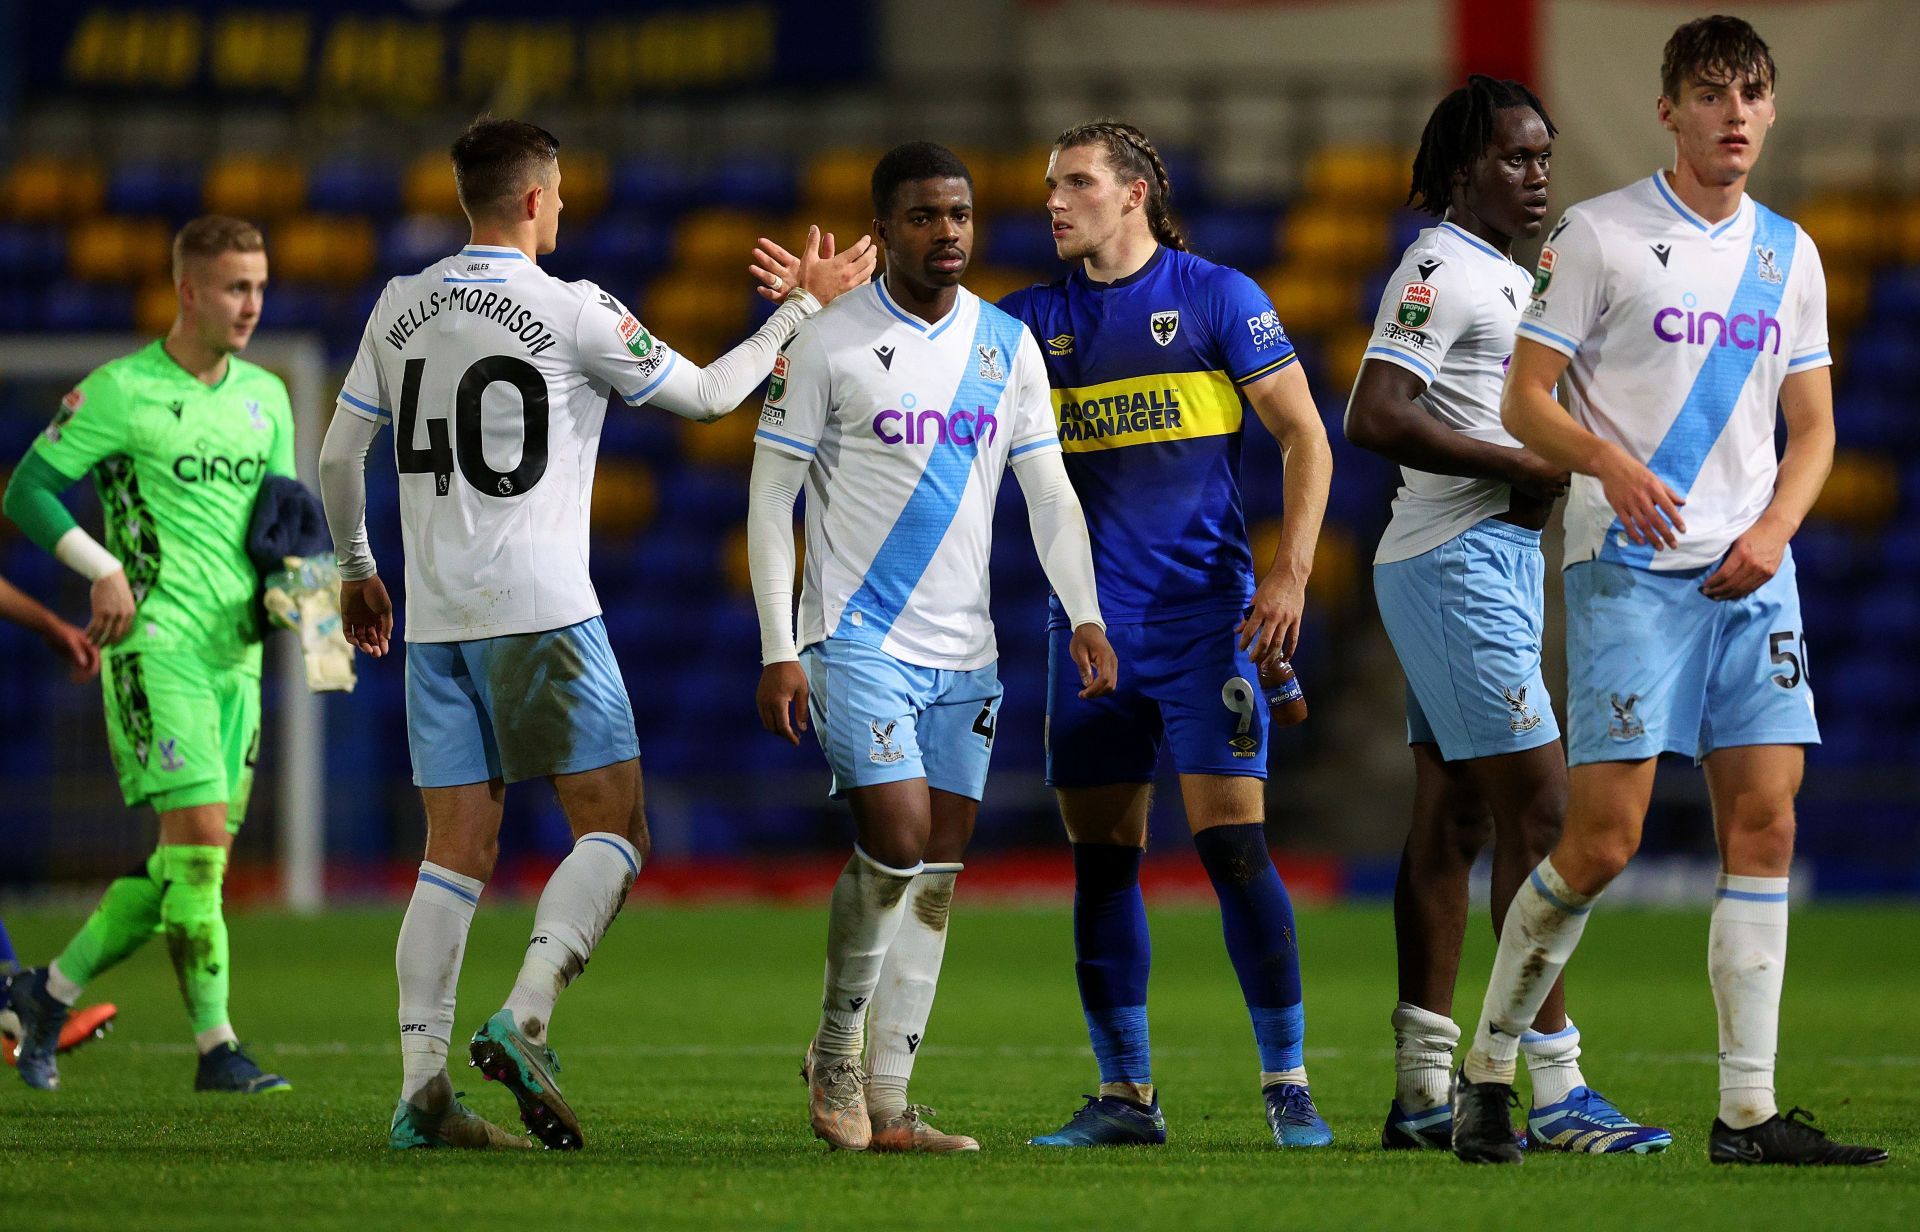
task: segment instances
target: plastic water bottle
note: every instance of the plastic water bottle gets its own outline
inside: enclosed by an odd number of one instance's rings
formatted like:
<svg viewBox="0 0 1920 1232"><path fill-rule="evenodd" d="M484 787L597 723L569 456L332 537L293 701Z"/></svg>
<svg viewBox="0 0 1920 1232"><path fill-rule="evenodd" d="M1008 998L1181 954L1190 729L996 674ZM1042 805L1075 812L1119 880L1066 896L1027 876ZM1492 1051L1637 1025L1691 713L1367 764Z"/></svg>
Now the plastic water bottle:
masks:
<svg viewBox="0 0 1920 1232"><path fill-rule="evenodd" d="M1260 666L1260 684L1274 724L1278 726L1292 726L1306 720L1308 709L1301 684L1287 659L1278 653L1273 653Z"/></svg>

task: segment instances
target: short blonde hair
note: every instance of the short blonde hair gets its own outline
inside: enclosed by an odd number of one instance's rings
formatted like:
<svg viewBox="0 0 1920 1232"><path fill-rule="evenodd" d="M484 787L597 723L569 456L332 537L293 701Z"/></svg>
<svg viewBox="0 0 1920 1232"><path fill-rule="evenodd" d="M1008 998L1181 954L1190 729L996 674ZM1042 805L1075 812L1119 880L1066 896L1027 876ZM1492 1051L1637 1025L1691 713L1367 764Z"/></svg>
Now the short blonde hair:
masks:
<svg viewBox="0 0 1920 1232"><path fill-rule="evenodd" d="M189 259L214 257L227 252L264 252L264 237L255 225L243 219L220 215L205 215L190 221L174 237L172 248L172 268L174 282L179 283Z"/></svg>

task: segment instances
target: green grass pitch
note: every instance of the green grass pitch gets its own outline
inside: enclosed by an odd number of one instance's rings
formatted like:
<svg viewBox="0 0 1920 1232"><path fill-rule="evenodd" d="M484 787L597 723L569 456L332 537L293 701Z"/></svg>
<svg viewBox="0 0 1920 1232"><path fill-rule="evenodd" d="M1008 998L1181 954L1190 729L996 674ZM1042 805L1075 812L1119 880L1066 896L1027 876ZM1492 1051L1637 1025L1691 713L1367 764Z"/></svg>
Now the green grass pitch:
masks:
<svg viewBox="0 0 1920 1232"><path fill-rule="evenodd" d="M1676 1146L1659 1158L1533 1156L1521 1169L1468 1168L1441 1154L1382 1153L1376 1135L1391 1092L1392 936L1382 907L1302 913L1313 1090L1339 1141L1330 1151L1282 1154L1267 1142L1248 1026L1212 912L1185 908L1154 913L1153 1031L1171 1144L1128 1152L1040 1151L1022 1140L1063 1120L1095 1081L1074 991L1066 910L968 905L963 885L939 1000L913 1094L941 1111L936 1123L981 1138L978 1157L917 1158L832 1155L809 1136L797 1061L816 1014L825 923L820 909L630 906L560 1008L553 1033L588 1140L581 1155L390 1154L384 1140L398 1077L392 956L398 909L338 912L314 921L251 913L235 918L235 1021L260 1061L292 1078L292 1095L254 1100L192 1095L190 1044L163 948L153 944L90 993L121 1005L119 1029L65 1062L63 1092L43 1096L0 1073L0 1168L10 1227L60 1229L850 1228L1516 1228L1520 1229L1920 1228L1920 912L1816 906L1796 912L1783 1020L1782 1101L1809 1105L1835 1133L1891 1147L1892 1164L1870 1171L1727 1170L1707 1165L1703 1140L1714 1107L1713 1016L1705 972L1706 914L1599 910L1572 971L1571 1007L1585 1037L1587 1075L1628 1111L1673 1128ZM458 1031L469 1032L505 997L530 921L530 908L502 905L479 914L464 969ZM43 958L78 921L71 915L13 911L6 920L22 953ZM1492 946L1478 924L1462 978L1457 1015L1477 1008ZM455 1080L481 1112L511 1124L511 1099L461 1066Z"/></svg>

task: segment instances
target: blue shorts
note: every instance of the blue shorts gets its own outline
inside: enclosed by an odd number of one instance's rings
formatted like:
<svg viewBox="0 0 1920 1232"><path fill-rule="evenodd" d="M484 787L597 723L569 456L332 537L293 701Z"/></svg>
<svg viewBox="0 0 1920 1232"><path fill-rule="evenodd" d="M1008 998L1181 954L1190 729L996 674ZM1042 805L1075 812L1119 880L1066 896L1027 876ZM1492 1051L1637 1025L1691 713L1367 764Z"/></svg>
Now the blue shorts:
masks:
<svg viewBox="0 0 1920 1232"><path fill-rule="evenodd" d="M510 783L538 777L582 772L636 758L639 752L631 706L600 617L557 630L444 643L408 643L406 656L408 733L416 786L441 787L500 779Z"/></svg>
<svg viewBox="0 0 1920 1232"><path fill-rule="evenodd" d="M1807 666L1794 562L1789 548L1775 577L1743 599L1716 602L1698 591L1712 568L1660 573L1605 561L1586 561L1565 569L1569 671L1569 764L1641 760L1668 751L1702 759L1719 748L1768 744L1801 745L1820 742Z"/></svg>
<svg viewBox="0 0 1920 1232"><path fill-rule="evenodd" d="M873 646L831 637L804 648L799 659L808 681L812 722L832 772L832 795L837 798L852 789L923 777L929 786L979 801L983 796L1002 691L995 662L967 672L908 664Z"/></svg>
<svg viewBox="0 0 1920 1232"><path fill-rule="evenodd" d="M1049 641L1049 689L1046 734L1046 782L1053 787L1073 788L1152 780L1162 742L1168 744L1178 773L1265 778L1269 714L1258 684L1258 667L1239 646L1234 627L1241 617L1229 610L1146 623L1112 625L1106 631L1119 665L1119 686L1108 696L1090 700L1077 697L1082 685L1069 652L1071 629L1053 628Z"/></svg>
<svg viewBox="0 0 1920 1232"><path fill-rule="evenodd" d="M1465 760L1524 751L1557 740L1560 734L1541 671L1544 616L1544 564L1539 532L1488 518L1422 555L1374 567L1374 586L1380 614L1407 679L1408 743L1436 743L1444 760Z"/></svg>

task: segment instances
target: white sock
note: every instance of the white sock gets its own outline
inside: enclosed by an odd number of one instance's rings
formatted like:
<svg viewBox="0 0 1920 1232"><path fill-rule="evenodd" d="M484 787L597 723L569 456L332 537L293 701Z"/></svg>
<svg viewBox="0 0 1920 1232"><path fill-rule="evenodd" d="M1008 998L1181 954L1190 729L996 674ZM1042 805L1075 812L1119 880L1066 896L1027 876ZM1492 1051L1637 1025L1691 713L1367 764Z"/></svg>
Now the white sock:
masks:
<svg viewBox="0 0 1920 1232"><path fill-rule="evenodd" d="M46 990L53 999L69 1007L76 1003L83 991L83 987L64 975L56 960L49 963Z"/></svg>
<svg viewBox="0 0 1920 1232"><path fill-rule="evenodd" d="M923 866L895 870L874 860L856 845L852 856L837 879L831 897L822 1015L815 1043L817 1053L837 1057L859 1057L863 1051L865 1017L876 988L884 960L905 915L906 893Z"/></svg>
<svg viewBox="0 0 1920 1232"><path fill-rule="evenodd" d="M548 880L538 903L533 932L517 979L505 1003L521 1033L537 1046L545 1043L552 1014L559 995L583 969L623 904L640 869L640 855L624 836L604 832L594 832L581 836Z"/></svg>
<svg viewBox="0 0 1920 1232"><path fill-rule="evenodd" d="M1395 1037L1396 1099L1403 1112L1413 1113L1429 1110L1451 1102L1453 1051L1459 1040L1460 1028L1452 1019L1404 1001L1398 1003L1391 1017Z"/></svg>
<svg viewBox="0 0 1920 1232"><path fill-rule="evenodd" d="M907 1107L907 1091L917 1049L924 1038L947 941L949 916L957 875L964 866L958 863L927 863L906 894L906 909L894 939L885 956L870 1007L867 1100L870 1119L879 1124L903 1114Z"/></svg>
<svg viewBox="0 0 1920 1232"><path fill-rule="evenodd" d="M403 1068L403 1097L411 1098L446 1071L446 1059L453 1026L458 979L471 920L485 883L424 860L396 944L396 965L399 987L399 1021Z"/></svg>
<svg viewBox="0 0 1920 1232"><path fill-rule="evenodd" d="M1282 1071L1262 1071L1259 1080L1262 1091L1279 1084L1288 1084L1302 1086L1309 1085L1305 1065Z"/></svg>
<svg viewBox="0 0 1920 1232"><path fill-rule="evenodd" d="M1724 874L1719 875L1709 935L1709 972L1719 1017L1720 1120L1738 1130L1759 1124L1777 1114L1774 1087L1779 1015L1788 934L1788 879Z"/></svg>
<svg viewBox="0 0 1920 1232"><path fill-rule="evenodd" d="M1514 1083L1518 1045L1577 945L1591 906L1599 895L1581 895L1571 888L1547 859L1542 861L1519 889L1509 907L1473 1046L1463 1064L1464 1081Z"/></svg>
<svg viewBox="0 0 1920 1232"><path fill-rule="evenodd" d="M1526 1057L1531 1087L1531 1108L1537 1109L1561 1102L1569 1097L1573 1090L1586 1084L1578 1063L1580 1034L1570 1017L1561 1031L1545 1034L1530 1029L1521 1037L1520 1048Z"/></svg>
<svg viewBox="0 0 1920 1232"><path fill-rule="evenodd" d="M195 1039L197 1050L203 1056L229 1041L237 1043L237 1036L230 1024L223 1024L196 1034Z"/></svg>

